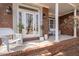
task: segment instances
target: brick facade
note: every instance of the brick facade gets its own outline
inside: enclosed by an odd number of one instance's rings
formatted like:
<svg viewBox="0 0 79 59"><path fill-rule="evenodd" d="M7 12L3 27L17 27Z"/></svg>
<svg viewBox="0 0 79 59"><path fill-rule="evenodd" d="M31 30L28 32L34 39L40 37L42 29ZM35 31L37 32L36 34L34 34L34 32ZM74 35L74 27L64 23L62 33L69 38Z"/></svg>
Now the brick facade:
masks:
<svg viewBox="0 0 79 59"><path fill-rule="evenodd" d="M43 34L48 34L49 28L49 20L48 18L49 14L48 16L49 10L50 9L43 7Z"/></svg>
<svg viewBox="0 0 79 59"><path fill-rule="evenodd" d="M73 21L74 23L73 15L74 17L73 13L69 13L69 14L64 15L60 17L59 18L59 29L60 29L62 34L71 35L73 35L74 29L73 31L74 26L73 28L74 24Z"/></svg>
<svg viewBox="0 0 79 59"><path fill-rule="evenodd" d="M13 15L11 14L7 14L6 12L6 8L9 6L13 7L12 6L12 4L10 3L0 3L0 28L5 28L6 27L13 28L13 17L12 19ZM48 14L49 10L49 9L44 7L43 7L42 11L43 9L43 14L45 14L45 18L43 15L43 34L48 34L49 26Z"/></svg>
<svg viewBox="0 0 79 59"><path fill-rule="evenodd" d="M7 7L10 6L12 7L12 4L8 3L0 3L0 28L2 28L7 27L12 28L13 26L12 14L7 14L6 11Z"/></svg>

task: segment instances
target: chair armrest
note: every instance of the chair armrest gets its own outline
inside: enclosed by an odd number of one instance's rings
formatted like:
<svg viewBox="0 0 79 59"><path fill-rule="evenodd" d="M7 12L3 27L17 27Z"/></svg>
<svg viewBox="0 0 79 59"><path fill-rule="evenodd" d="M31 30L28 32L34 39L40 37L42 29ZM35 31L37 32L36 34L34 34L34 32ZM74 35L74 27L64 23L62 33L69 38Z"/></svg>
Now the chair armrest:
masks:
<svg viewBox="0 0 79 59"><path fill-rule="evenodd" d="M13 41L10 42L18 42L20 40L22 42L23 42L22 38L22 34L15 33L13 36Z"/></svg>
<svg viewBox="0 0 79 59"><path fill-rule="evenodd" d="M15 38L19 39L18 38L21 39L22 39L22 34L16 33L12 36L15 36L13 38L17 39Z"/></svg>

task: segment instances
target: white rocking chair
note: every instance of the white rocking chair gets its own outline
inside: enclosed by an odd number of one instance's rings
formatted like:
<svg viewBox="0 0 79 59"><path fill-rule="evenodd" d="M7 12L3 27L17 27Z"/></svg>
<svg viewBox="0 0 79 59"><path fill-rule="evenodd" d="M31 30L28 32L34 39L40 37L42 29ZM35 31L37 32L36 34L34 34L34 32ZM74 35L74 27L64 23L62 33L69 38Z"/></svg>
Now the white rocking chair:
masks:
<svg viewBox="0 0 79 59"><path fill-rule="evenodd" d="M1 35L3 45L6 45L7 47L8 52L9 50L9 44L14 43L16 43L18 46L18 44L22 44L23 43L22 39L22 35L20 34L15 33L11 28L0 28L0 37ZM11 39L7 36L12 35L13 35L13 39Z"/></svg>

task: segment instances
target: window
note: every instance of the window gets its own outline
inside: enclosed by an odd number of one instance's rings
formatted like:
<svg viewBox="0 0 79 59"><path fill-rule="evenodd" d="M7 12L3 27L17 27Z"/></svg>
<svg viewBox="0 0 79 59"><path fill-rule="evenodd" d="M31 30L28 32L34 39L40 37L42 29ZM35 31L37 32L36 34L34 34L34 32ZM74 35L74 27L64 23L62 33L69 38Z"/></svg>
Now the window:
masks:
<svg viewBox="0 0 79 59"><path fill-rule="evenodd" d="M55 20L53 19L49 19L49 28L51 29L55 28Z"/></svg>
<svg viewBox="0 0 79 59"><path fill-rule="evenodd" d="M53 28L53 20L50 20L50 28Z"/></svg>

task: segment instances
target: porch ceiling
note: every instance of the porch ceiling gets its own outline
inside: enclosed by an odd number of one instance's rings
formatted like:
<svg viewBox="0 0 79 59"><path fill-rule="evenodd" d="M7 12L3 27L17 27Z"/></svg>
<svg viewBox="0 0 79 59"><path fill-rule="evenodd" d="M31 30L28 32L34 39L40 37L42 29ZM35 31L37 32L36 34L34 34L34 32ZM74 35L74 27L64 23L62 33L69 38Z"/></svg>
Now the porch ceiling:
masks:
<svg viewBox="0 0 79 59"><path fill-rule="evenodd" d="M74 8L70 5L66 3L59 3L59 14L60 16L72 11L73 9ZM53 3L43 3L43 4L48 6L49 8L49 12L54 14L53 15L54 17L55 12L55 4Z"/></svg>
<svg viewBox="0 0 79 59"><path fill-rule="evenodd" d="M77 8L79 11L79 3L74 3L74 6L75 4Z"/></svg>
<svg viewBox="0 0 79 59"><path fill-rule="evenodd" d="M59 3L59 16L62 16L63 15L74 11L74 7L67 3ZM42 3L40 4L45 5L49 7L49 12L54 14L53 15L54 17L55 12L55 3ZM75 5L79 11L79 3L73 3L73 5Z"/></svg>

